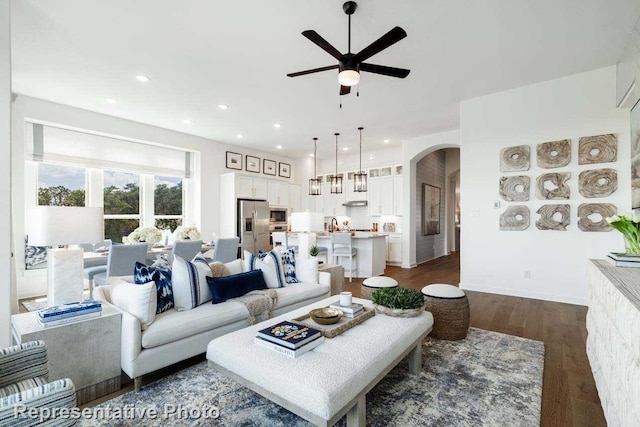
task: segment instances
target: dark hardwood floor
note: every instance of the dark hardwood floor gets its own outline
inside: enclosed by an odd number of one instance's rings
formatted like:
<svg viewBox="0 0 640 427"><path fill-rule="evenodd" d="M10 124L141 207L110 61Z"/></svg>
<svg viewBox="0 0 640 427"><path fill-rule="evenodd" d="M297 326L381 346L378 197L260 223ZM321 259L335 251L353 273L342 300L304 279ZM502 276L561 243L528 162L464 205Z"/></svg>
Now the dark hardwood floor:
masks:
<svg viewBox="0 0 640 427"><path fill-rule="evenodd" d="M606 426L606 423L586 353L586 307L582 306L485 293L466 291L470 304L471 326L478 328L541 341L545 343L545 361L543 383L541 426L573 426L577 427ZM404 269L397 267L386 267L385 275L395 278L402 286L417 289L432 283L445 283L457 285L460 281L459 252L424 263L413 269ZM350 284L347 278L344 289L359 297L361 280L355 280Z"/></svg>
<svg viewBox="0 0 640 427"><path fill-rule="evenodd" d="M487 330L543 341L545 345L545 360L543 384L541 426L570 426L581 427L606 425L585 349L586 335L585 319L587 308L582 306L515 297L467 291L471 314L471 326ZM413 269L404 269L397 267L387 267L386 275L395 278L402 286L420 289L427 284L438 283L458 284L460 280L459 253L454 254L424 263ZM199 356L143 377L144 385L204 360L204 356ZM132 390L132 382L123 374L123 388L118 392L89 403L83 407L97 404ZM360 296L360 279L354 279L351 283L345 278L345 290L352 292L354 296Z"/></svg>

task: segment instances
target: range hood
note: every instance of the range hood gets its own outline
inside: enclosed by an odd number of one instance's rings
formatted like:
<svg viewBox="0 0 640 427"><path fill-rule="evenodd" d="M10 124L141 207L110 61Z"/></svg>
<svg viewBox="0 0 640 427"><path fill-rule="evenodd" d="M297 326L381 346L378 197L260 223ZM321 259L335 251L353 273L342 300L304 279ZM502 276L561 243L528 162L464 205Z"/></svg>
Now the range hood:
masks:
<svg viewBox="0 0 640 427"><path fill-rule="evenodd" d="M367 200L361 200L359 201L348 201L342 204L342 206L351 207L364 207L368 206L368 204Z"/></svg>

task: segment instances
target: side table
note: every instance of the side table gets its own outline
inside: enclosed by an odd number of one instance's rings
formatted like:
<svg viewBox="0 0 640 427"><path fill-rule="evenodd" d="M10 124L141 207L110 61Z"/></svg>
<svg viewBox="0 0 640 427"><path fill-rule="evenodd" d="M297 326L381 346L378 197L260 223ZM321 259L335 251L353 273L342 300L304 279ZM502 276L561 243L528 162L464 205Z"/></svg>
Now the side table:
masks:
<svg viewBox="0 0 640 427"><path fill-rule="evenodd" d="M77 406L120 389L121 361L120 351L121 335L121 314L112 308L103 306L102 316L45 328L38 323L36 312L11 315L12 335L15 344L36 340L43 340L47 346L50 379L71 378L76 388Z"/></svg>
<svg viewBox="0 0 640 427"><path fill-rule="evenodd" d="M344 281L344 270L341 265L331 264L320 264L317 271L322 271L329 272L331 279L331 295L339 295L343 291Z"/></svg>

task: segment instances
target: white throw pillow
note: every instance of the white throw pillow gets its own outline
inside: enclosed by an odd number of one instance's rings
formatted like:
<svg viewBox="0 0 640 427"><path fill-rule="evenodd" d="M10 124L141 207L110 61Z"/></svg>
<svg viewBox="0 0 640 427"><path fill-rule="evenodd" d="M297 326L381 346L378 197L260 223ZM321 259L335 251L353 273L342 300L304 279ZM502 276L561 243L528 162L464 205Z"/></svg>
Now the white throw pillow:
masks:
<svg viewBox="0 0 640 427"><path fill-rule="evenodd" d="M119 308L129 313L135 317L140 321L142 330L144 330L155 320L157 301L157 292L155 282L152 281L141 285L128 282L124 280L117 281L111 280L110 298L112 303Z"/></svg>
<svg viewBox="0 0 640 427"><path fill-rule="evenodd" d="M185 260L178 256L174 256L174 260L172 266L172 284L174 300L174 306L177 311L185 311L212 300L212 296L206 280L206 276L211 276L211 270L205 258L200 255L196 255L192 262Z"/></svg>
<svg viewBox="0 0 640 427"><path fill-rule="evenodd" d="M262 260L247 251L244 251L244 265L247 271L258 270L262 270L263 276L268 288L281 288L281 278L280 271L281 271L279 258L274 255L267 256Z"/></svg>
<svg viewBox="0 0 640 427"><path fill-rule="evenodd" d="M318 283L318 263L316 259L308 259L296 258L296 276L299 281L305 283Z"/></svg>
<svg viewBox="0 0 640 427"><path fill-rule="evenodd" d="M239 274L245 272L244 268L243 267L243 263L241 259L237 259L235 260L224 264L227 269L231 275Z"/></svg>

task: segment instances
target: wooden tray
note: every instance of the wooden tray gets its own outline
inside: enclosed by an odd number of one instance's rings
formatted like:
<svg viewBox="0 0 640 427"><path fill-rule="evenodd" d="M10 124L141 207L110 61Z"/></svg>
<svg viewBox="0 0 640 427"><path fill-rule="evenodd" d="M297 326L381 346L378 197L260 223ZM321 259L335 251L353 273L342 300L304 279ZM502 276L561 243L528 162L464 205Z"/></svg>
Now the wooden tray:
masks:
<svg viewBox="0 0 640 427"><path fill-rule="evenodd" d="M314 328L321 331L324 337L328 338L332 338L339 335L355 326L356 326L375 315L375 309L370 307L363 307L364 313L354 318L342 317L339 322L331 325L320 325L313 321L308 314L291 319L291 322Z"/></svg>

